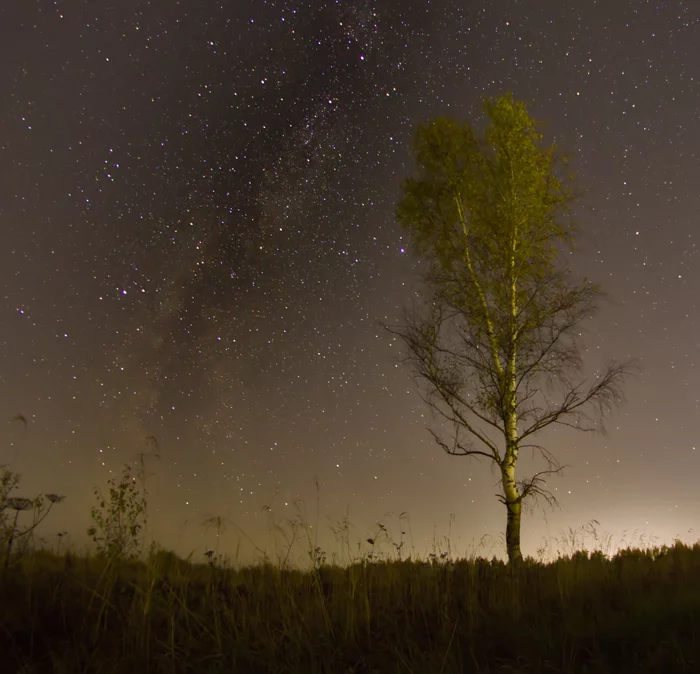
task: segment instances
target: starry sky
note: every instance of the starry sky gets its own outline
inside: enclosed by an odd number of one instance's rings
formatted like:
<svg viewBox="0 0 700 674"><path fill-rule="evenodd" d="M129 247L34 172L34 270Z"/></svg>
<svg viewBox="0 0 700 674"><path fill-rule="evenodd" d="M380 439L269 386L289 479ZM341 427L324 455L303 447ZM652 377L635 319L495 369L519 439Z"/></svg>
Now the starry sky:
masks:
<svg viewBox="0 0 700 674"><path fill-rule="evenodd" d="M54 491L67 495L39 532L48 540L65 529L76 547L84 546L94 490L144 452L150 470L151 526L162 545L199 556L216 541L207 518L222 517L221 551L247 560L283 548L285 520L303 514L317 543L329 553L343 554L332 528L347 516L352 546L376 535L378 522L421 554L450 542L453 553L503 554L504 507L496 500L497 476L485 462L443 455L425 429L432 421L401 358L400 344L379 325L394 322L419 287L420 264L394 217L401 180L412 172L411 140L416 124L442 114L480 123L482 98L511 91L543 123L544 137L572 156L574 170L588 195L577 205L578 249L565 264L602 285L610 296L583 336L588 365L610 357L640 359L642 373L628 382L626 404L608 423L608 436L555 431L542 438L568 470L550 483L562 509L535 507L523 522L523 550L528 555L594 519L618 541L697 539L700 528L698 362L700 325L698 247L700 148L700 6L693 0L536 0L176 0L160 1L10 0L0 5L0 361L1 460L23 475L22 495ZM160 443L156 458L149 435Z"/></svg>

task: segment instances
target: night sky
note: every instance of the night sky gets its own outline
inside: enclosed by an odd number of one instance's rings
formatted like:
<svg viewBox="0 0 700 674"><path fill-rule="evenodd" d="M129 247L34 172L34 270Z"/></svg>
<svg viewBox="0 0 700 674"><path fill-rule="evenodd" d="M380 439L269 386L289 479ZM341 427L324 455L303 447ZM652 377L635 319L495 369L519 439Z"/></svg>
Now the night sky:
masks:
<svg viewBox="0 0 700 674"><path fill-rule="evenodd" d="M608 422L608 436L555 431L542 438L568 470L549 484L563 507L554 511L536 507L523 522L523 553L533 554L551 538L594 519L617 540L695 541L700 530L699 448L700 242L700 7L695 0L536 0L349 0L93 1L6 0L0 6L0 413L4 417L0 460L23 474L22 497L52 491L67 495L38 533L53 543L55 531L66 530L77 549L85 544L94 489L150 448L146 436L158 438L161 457L149 456L152 527L161 544L198 556L215 545L215 532L202 524L213 515L226 519L221 551L253 560L253 544L275 554L271 524L304 512L328 555L342 552L330 527L347 514L352 544L374 536L379 521L398 539L402 528L420 555L449 535L456 556L475 549L502 556L505 509L496 499L498 476L486 462L444 455L425 429L432 422L394 340L379 324L395 322L417 289L421 267L393 215L401 181L412 172L411 140L416 124L442 114L480 123L482 98L511 91L543 123L544 136L569 154L586 196L577 206L578 250L565 264L602 285L610 297L584 334L587 364L637 357L643 373L627 383L627 404ZM10 420L19 413L28 418L28 428Z"/></svg>

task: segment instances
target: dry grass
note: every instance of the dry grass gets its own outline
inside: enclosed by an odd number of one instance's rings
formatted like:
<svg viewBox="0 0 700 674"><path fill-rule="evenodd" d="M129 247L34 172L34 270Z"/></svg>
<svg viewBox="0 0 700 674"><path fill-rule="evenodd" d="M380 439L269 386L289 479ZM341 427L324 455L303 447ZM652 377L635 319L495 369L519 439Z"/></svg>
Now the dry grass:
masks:
<svg viewBox="0 0 700 674"><path fill-rule="evenodd" d="M150 672L332 673L411 672L417 674L479 672L700 672L700 547L678 543L673 548L628 549L609 559L601 553L578 552L545 565L531 560L515 570L496 560L428 561L361 561L345 567L325 565L305 571L269 564L237 569L189 563L166 551L156 552L146 562L118 563L99 558L35 551L12 561L0 582L0 643L3 672L126 672L130 674Z"/></svg>

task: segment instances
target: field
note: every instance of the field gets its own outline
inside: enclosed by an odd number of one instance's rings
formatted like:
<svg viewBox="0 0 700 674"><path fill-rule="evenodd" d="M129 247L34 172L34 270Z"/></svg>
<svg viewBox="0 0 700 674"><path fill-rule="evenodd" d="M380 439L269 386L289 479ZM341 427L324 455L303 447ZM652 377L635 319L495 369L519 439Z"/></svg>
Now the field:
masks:
<svg viewBox="0 0 700 674"><path fill-rule="evenodd" d="M15 555L4 571L0 585L0 671L28 673L151 673L202 672L354 674L384 672L425 674L519 672L700 672L700 543L691 547L679 542L671 548L627 549L612 557L581 551L546 564L528 560L517 569L486 559L390 561L362 560L345 567L319 563L304 571L267 563L235 569L222 564L192 564L162 549L140 562L110 561L106 558L36 551Z"/></svg>

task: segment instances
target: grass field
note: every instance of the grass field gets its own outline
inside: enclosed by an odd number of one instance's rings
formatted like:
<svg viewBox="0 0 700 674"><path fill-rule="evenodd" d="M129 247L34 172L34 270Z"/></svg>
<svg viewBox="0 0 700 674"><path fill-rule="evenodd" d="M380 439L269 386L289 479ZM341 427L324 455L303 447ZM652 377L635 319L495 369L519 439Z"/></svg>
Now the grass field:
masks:
<svg viewBox="0 0 700 674"><path fill-rule="evenodd" d="M0 582L0 672L93 672L138 674L142 672L343 673L582 672L700 672L700 543L691 547L680 542L671 548L627 549L609 559L601 553L579 552L546 564L529 560L515 570L496 560L360 561L345 567L321 564L304 571L266 563L236 569L214 564L192 564L167 551L157 551L141 562L111 562L104 558L36 551L14 556Z"/></svg>

